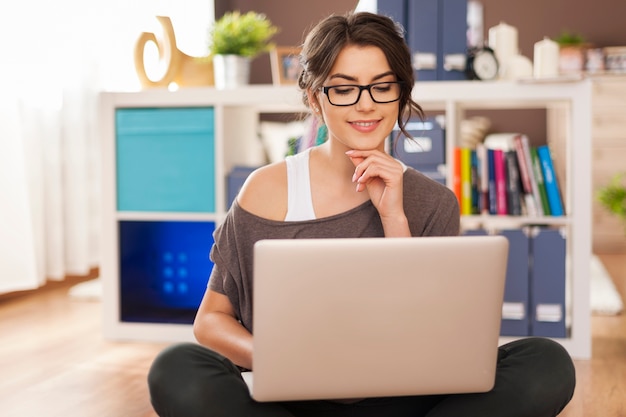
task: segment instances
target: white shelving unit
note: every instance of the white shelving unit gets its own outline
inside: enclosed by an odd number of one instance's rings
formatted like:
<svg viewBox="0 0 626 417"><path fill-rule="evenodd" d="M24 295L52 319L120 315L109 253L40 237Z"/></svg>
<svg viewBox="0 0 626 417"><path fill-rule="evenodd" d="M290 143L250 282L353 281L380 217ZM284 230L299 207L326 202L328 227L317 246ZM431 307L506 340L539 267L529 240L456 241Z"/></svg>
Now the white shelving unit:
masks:
<svg viewBox="0 0 626 417"><path fill-rule="evenodd" d="M232 90L217 90L209 88L182 89L176 92L154 90L132 93L104 92L101 96L101 120L103 163L103 237L101 274L104 282L104 324L105 336L117 339L176 341L193 339L190 325L150 323L128 323L120 320L120 298L118 240L117 223L122 220L208 220L220 223L226 212L226 175L233 166L248 164L249 158L245 150L258 146L257 127L260 113L295 113L306 110L295 87L278 87L262 85ZM485 227L518 226L541 224L561 226L567 230L569 336L564 339L555 339L565 347L574 358L591 358L589 291L589 276L591 248L591 116L591 86L587 80L573 82L553 83L491 82L420 82L414 88L414 98L427 110L444 112L446 117L447 160L451 160L452 146L459 136L461 120L467 110L544 108L549 111L556 110L566 136L565 157L566 182L563 191L566 216L537 218L504 216L467 216L462 219L463 224L481 225ZM210 213L118 212L116 203L115 116L116 108L162 108L188 107L210 107L214 108L215 178L215 211Z"/></svg>

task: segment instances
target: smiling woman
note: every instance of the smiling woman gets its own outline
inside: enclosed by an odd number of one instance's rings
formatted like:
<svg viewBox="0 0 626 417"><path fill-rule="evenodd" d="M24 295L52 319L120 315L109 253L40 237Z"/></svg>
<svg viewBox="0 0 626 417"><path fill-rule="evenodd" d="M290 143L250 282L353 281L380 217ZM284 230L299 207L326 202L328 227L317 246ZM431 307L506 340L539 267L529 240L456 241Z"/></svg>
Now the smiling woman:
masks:
<svg viewBox="0 0 626 417"><path fill-rule="evenodd" d="M284 417L303 416L482 416L555 416L568 403L573 394L575 379L572 361L563 347L552 340L536 338L517 340L500 347L494 388L490 392L462 395L439 392L440 396L407 395L346 401L315 397L314 401L270 402L254 401L242 375L242 370L253 370L253 316L254 266L252 261L255 244L264 239L329 238L376 238L454 236L459 234L460 219L458 201L450 189L398 161L385 151L385 141L397 124L403 132L411 116L422 115L421 107L411 98L414 79L411 55L401 31L390 18L373 13L348 13L324 18L306 37L300 57L303 67L297 83L304 103L326 125L327 140L323 143L256 170L248 177L222 223L216 228L210 257L214 264L206 291L194 320L194 335L199 343L174 345L165 350L154 360L148 378L152 403L160 415L193 416L203 411L207 414ZM381 277L380 296L385 297L385 278ZM312 343L325 344L324 340L311 335ZM389 358L389 367L402 365ZM293 270L293 279L299 279L298 271Z"/></svg>

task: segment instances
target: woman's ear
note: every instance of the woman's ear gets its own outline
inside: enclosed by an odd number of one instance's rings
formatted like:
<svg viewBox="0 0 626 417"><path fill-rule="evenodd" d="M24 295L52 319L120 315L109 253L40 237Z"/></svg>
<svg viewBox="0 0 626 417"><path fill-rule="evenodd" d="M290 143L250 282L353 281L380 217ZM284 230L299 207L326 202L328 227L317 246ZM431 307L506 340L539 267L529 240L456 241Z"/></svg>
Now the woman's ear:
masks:
<svg viewBox="0 0 626 417"><path fill-rule="evenodd" d="M307 97L309 104L309 106L312 110L315 115L321 116L320 108L317 94L312 92L309 88L309 90L307 90Z"/></svg>

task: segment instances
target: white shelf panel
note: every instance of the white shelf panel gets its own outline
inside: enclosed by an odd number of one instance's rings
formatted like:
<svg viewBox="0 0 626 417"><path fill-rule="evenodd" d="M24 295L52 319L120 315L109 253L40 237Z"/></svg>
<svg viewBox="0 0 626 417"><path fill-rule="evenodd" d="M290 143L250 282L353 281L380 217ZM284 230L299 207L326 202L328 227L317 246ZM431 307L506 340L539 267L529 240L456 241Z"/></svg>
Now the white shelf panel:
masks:
<svg viewBox="0 0 626 417"><path fill-rule="evenodd" d="M117 220L130 221L142 220L149 221L221 221L223 216L212 213L196 213L174 212L116 212L115 216Z"/></svg>
<svg viewBox="0 0 626 417"><path fill-rule="evenodd" d="M571 218L567 217L533 216L509 216L487 215L466 215L461 217L461 225L463 229L473 229L482 227L488 229L518 228L535 225L550 226L566 226L571 224Z"/></svg>

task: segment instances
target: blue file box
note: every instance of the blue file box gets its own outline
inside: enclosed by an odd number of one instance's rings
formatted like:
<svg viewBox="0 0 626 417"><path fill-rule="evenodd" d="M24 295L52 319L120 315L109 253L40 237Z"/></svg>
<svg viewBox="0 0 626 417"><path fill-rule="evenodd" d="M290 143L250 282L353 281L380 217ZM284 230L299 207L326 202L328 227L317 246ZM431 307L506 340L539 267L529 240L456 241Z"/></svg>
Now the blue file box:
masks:
<svg viewBox="0 0 626 417"><path fill-rule="evenodd" d="M530 269L529 260L530 240L525 230L521 229L511 229L498 232L509 240L509 252L504 297L503 314L501 332L501 336L528 336L530 332L529 309L529 283Z"/></svg>
<svg viewBox="0 0 626 417"><path fill-rule="evenodd" d="M400 24L405 30L405 35L406 37L407 19L407 9L408 5L406 0L385 0L377 2L377 13L383 15L390 17L395 21Z"/></svg>
<svg viewBox="0 0 626 417"><path fill-rule="evenodd" d="M248 176L257 168L254 167L235 166L228 175L227 184L227 207L230 207L232 204Z"/></svg>
<svg viewBox="0 0 626 417"><path fill-rule="evenodd" d="M466 80L464 63L467 55L467 0L409 0L407 7L407 21L408 43L413 55L413 61L418 81L455 80ZM457 54L463 65L457 69L447 68L446 63L449 58Z"/></svg>
<svg viewBox="0 0 626 417"><path fill-rule="evenodd" d="M538 336L562 338L566 336L566 311L565 307L566 265L566 240L558 229L544 228L536 228L531 239L532 270L530 275L531 335Z"/></svg>
<svg viewBox="0 0 626 417"><path fill-rule="evenodd" d="M415 73L417 81L435 81L438 79L439 51L439 32L440 28L438 0L413 0L408 2L407 13L407 22L408 44L413 56L412 60L415 68Z"/></svg>
<svg viewBox="0 0 626 417"><path fill-rule="evenodd" d="M413 118L407 124L406 128L413 138L408 138L396 127L392 132L390 139L390 149L392 155L407 165L414 168L435 180L445 184L445 175L441 172L440 167L445 165L445 131L435 118L428 118L423 122L418 118Z"/></svg>
<svg viewBox="0 0 626 417"><path fill-rule="evenodd" d="M529 301L529 284L530 266L529 262L530 240L527 233L524 229L508 229L497 232L507 238L509 242L509 247L501 325L500 336L528 336L530 332ZM463 232L464 235L485 235L489 234L483 229L471 229Z"/></svg>
<svg viewBox="0 0 626 417"><path fill-rule="evenodd" d="M194 221L119 221L120 319L125 322L192 323L196 312L206 288L213 265L209 258L209 253L213 242L214 222Z"/></svg>
<svg viewBox="0 0 626 417"><path fill-rule="evenodd" d="M439 0L440 38L440 45L438 51L438 62L441 63L437 66L438 80L466 80L465 68L451 70L446 67L446 58L455 55L466 59L467 55L467 0Z"/></svg>

